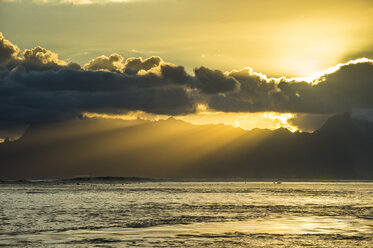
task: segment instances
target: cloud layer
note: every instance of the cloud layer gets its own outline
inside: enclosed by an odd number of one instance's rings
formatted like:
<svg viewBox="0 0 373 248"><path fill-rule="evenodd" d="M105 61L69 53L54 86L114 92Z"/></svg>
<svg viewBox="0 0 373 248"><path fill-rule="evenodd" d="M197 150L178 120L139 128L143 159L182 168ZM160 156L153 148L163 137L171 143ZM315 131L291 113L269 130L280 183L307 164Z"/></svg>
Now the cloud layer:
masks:
<svg viewBox="0 0 373 248"><path fill-rule="evenodd" d="M248 68L227 72L202 67L194 69L194 75L188 74L182 66L178 66L165 62L159 57L125 59L118 54L96 57L83 66L61 60L57 54L39 46L32 49L21 50L0 34L0 127L16 125L23 125L35 122L63 120L74 118L85 112L108 113L124 113L138 110L156 114L181 115L195 112L197 104L204 104L213 110L229 112L259 112L266 111L319 114L327 114L358 109L373 109L373 61L368 59L351 61L338 66L310 83L302 80L282 78L269 78Z"/></svg>

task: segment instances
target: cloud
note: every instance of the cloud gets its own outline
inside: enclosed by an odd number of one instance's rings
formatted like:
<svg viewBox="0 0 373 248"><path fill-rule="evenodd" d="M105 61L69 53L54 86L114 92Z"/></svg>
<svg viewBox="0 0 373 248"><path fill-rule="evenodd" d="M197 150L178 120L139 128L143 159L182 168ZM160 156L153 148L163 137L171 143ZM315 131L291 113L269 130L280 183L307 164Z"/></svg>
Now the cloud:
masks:
<svg viewBox="0 0 373 248"><path fill-rule="evenodd" d="M118 71L122 71L122 65L123 57L117 54L113 54L108 57L103 55L96 58L92 60L87 64L83 65L83 69L88 70L96 71L97 70Z"/></svg>
<svg viewBox="0 0 373 248"><path fill-rule="evenodd" d="M226 72L202 67L194 69L194 75L188 74L183 67L164 62L160 57L154 56L146 59L138 58L129 58L123 63L123 58L118 54L96 57L81 68L78 64L67 62L58 58L57 54L40 46L22 51L0 35L0 127L26 125L34 122L55 121L75 118L86 112L108 114L118 114L133 111L141 111L152 114L181 115L196 112L196 105L205 104L210 111L235 112L270 112L326 115L359 109L373 109L373 61L367 59L351 61L332 68L325 74L311 82L293 78L269 78L248 68ZM303 117L293 121L294 125L305 126ZM314 122L308 118L305 122Z"/></svg>
<svg viewBox="0 0 373 248"><path fill-rule="evenodd" d="M222 111L245 112L271 111L282 112L305 113L332 113L350 111L354 109L365 108L373 108L373 100L372 96L373 88L373 60L357 60L332 68L331 72L324 75L312 82L300 81L296 79L276 78L268 78L249 69L245 69L231 72L227 75L234 77L240 84L240 90L222 95L214 95L209 100L209 106L214 109Z"/></svg>
<svg viewBox="0 0 373 248"><path fill-rule="evenodd" d="M9 41L5 39L0 31L0 68L5 67L10 70L16 67L21 66L28 71L35 71L58 70L63 68L74 69L80 69L80 65L73 63L68 63L58 58L58 54L55 53L39 46L32 49L25 49L24 51L20 51L20 49Z"/></svg>
<svg viewBox="0 0 373 248"><path fill-rule="evenodd" d="M202 92L208 94L215 94L224 92L231 91L239 87L239 83L232 77L224 75L221 71L217 70L211 70L207 68L203 67L201 67L194 70L195 74L195 87L201 89Z"/></svg>
<svg viewBox="0 0 373 248"><path fill-rule="evenodd" d="M17 60L17 57L20 51L20 50L17 46L13 45L10 41L5 39L2 33L0 31L0 68L1 70L1 66L5 66L6 65L14 60Z"/></svg>
<svg viewBox="0 0 373 248"><path fill-rule="evenodd" d="M8 51L1 58L0 62L4 66L0 73L0 123L2 128L26 125L35 122L56 121L70 119L78 117L84 112L109 113L124 113L138 110L156 114L166 114L175 115L195 112L195 91L187 88L185 80L176 82L177 78L181 79L186 73L183 68L165 63L161 65L161 60L158 56L147 59L135 58L128 59L124 65L122 64L123 58L119 55L113 54L108 57L102 56L92 60L81 69L79 65L73 63L69 64L59 59L58 55L42 47L37 47L33 49L27 49L22 52L9 42L2 38L2 51ZM132 74L134 70L139 71L149 70L149 73L141 74ZM152 73L151 69L157 67L160 73ZM125 73L128 69L132 69L129 74Z"/></svg>
<svg viewBox="0 0 373 248"><path fill-rule="evenodd" d="M173 82L177 84L190 84L192 79L191 80L191 76L188 75L185 70L184 67L180 66L175 66L171 64L167 63L162 63L162 65L160 67L160 73L163 77L164 80Z"/></svg>
<svg viewBox="0 0 373 248"><path fill-rule="evenodd" d="M128 76L124 74L100 71L92 72L88 71L63 69L58 71L29 72L19 69L3 74L0 86L0 121L10 121L24 123L68 119L76 117L82 112L94 112L111 113L124 112L130 110L141 110L152 113L161 114L178 114L194 112L194 103L191 96L183 86L172 85L167 87L162 84L162 79L158 77Z"/></svg>
<svg viewBox="0 0 373 248"><path fill-rule="evenodd" d="M123 69L124 73L129 74L136 74L140 71L142 70L147 71L154 67L155 67L159 66L162 61L162 59L161 58L157 56L153 56L144 60L141 58L128 58L124 64Z"/></svg>
<svg viewBox="0 0 373 248"><path fill-rule="evenodd" d="M64 61L59 59L57 54L39 46L38 46L33 49L27 49L23 52L22 53L23 58L21 63L20 64L28 70L57 70L61 69L67 65L68 64Z"/></svg>

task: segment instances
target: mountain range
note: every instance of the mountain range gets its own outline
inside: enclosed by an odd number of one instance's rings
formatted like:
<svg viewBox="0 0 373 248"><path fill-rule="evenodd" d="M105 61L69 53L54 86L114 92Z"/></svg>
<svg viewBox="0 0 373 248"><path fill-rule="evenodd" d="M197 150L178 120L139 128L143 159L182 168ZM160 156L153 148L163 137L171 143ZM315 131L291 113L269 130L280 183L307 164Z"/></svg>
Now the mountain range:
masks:
<svg viewBox="0 0 373 248"><path fill-rule="evenodd" d="M373 179L373 123L351 118L349 113L332 116L321 128L312 133L292 132L282 128L274 130L256 129L248 131L224 125L195 125L171 118L167 120L152 121L138 120L122 120L85 118L56 123L40 123L31 125L19 140L0 143L0 179L5 180L67 178L81 176L96 176L175 178L208 178L215 179L219 178L270 179L278 180L291 179L353 179L368 180Z"/></svg>

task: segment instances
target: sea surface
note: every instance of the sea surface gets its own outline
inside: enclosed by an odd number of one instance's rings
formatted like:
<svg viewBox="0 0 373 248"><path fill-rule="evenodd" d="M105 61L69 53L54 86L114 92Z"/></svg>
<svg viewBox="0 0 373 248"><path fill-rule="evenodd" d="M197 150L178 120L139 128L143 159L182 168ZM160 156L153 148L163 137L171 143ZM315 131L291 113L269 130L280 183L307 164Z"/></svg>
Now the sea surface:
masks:
<svg viewBox="0 0 373 248"><path fill-rule="evenodd" d="M279 184L268 182L150 182L127 183L24 183L0 184L0 246L11 247L174 247L336 247L373 247L373 183L365 182L286 182Z"/></svg>

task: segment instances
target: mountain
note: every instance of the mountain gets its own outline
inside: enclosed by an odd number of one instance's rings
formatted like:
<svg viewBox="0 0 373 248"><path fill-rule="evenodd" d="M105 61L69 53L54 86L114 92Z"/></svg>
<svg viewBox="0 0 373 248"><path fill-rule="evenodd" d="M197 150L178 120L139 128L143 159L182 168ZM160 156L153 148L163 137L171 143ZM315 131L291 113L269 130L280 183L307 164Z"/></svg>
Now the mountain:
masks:
<svg viewBox="0 0 373 248"><path fill-rule="evenodd" d="M373 123L354 119L348 114L332 116L321 128L313 133L291 133L287 129L267 130L255 129L248 131L223 125L195 125L171 118L154 122L138 120L81 119L58 123L33 124L19 140L0 144L0 179L31 179L68 178L80 176L94 176L180 178L236 178L261 179L373 179Z"/></svg>
<svg viewBox="0 0 373 248"><path fill-rule="evenodd" d="M345 113L340 115L336 115L327 120L323 126L318 130L315 131L316 134L330 135L337 136L346 136L346 135L359 137L362 138L366 137L373 138L373 123L368 121L362 120L352 119L350 113Z"/></svg>

